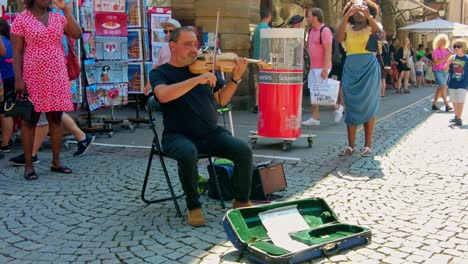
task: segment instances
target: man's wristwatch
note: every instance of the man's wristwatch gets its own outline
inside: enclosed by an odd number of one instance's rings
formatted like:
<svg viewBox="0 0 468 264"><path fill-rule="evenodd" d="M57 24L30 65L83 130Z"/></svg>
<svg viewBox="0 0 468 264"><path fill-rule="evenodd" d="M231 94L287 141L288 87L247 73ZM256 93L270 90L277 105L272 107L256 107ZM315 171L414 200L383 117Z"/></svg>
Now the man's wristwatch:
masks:
<svg viewBox="0 0 468 264"><path fill-rule="evenodd" d="M241 82L241 79L237 80L238 81L234 80L231 76L231 81L237 85Z"/></svg>

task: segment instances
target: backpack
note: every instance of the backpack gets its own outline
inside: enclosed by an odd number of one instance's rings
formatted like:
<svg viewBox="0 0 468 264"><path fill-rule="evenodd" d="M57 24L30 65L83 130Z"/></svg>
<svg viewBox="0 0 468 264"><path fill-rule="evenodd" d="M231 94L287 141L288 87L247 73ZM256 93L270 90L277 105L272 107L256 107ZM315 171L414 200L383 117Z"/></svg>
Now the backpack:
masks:
<svg viewBox="0 0 468 264"><path fill-rule="evenodd" d="M216 160L214 165L214 169L216 173L223 198L223 200L228 201L234 199L234 191L232 186L231 179L233 172L233 163L228 163L224 161L220 161ZM219 197L214 179L214 175L212 175L212 170L211 165L207 165L207 169L209 173L208 188L208 196L213 199L219 199Z"/></svg>
<svg viewBox="0 0 468 264"><path fill-rule="evenodd" d="M342 61L342 55L340 49L340 43L335 40L335 36L333 36L332 43L332 66L335 67L341 65ZM322 32L327 26L326 27L325 25L320 28L320 45L322 45ZM311 27L309 30L309 36L312 29Z"/></svg>

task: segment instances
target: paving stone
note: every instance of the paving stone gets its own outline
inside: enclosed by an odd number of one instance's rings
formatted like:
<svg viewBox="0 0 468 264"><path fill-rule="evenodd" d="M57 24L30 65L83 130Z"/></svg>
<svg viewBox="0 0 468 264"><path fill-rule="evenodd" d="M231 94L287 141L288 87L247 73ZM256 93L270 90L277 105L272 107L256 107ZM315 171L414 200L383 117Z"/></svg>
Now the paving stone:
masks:
<svg viewBox="0 0 468 264"><path fill-rule="evenodd" d="M288 188L282 200L310 197L324 197L343 222L366 226L373 231L372 244L348 250L329 258L320 258L306 263L427 263L437 261L464 264L468 262L465 257L468 251L467 193L463 192L468 174L464 173L466 162L460 154L465 152L462 130L447 127L448 115L424 110L432 102L428 98L378 121L375 128L373 149L377 155L370 159L362 159L359 155L343 158L335 154L346 144L345 130L335 144L328 146L315 148L312 155L301 155L301 162L287 162L283 165L288 173ZM94 146L85 157L78 159L72 157L72 150L63 152L62 158L65 164L72 163L78 168L73 177L64 178L58 175L49 175L30 185L17 178L22 169L7 165L7 159L0 160L0 195L8 203L0 204L2 230L0 234L0 263L116 263L252 263L228 241L220 221L226 211L220 208L219 202L202 196L203 205L207 212L207 226L200 228L188 227L183 218L174 217L175 211L171 201L147 206L138 197L146 167L135 164L147 164L148 150L115 148ZM41 162L35 168L44 174L49 171L50 151L47 147L41 153ZM167 195L167 188L157 176L149 180L153 193ZM167 161L168 167L176 189L180 190L175 162ZM160 176L163 169L154 161L152 172ZM363 132L359 129L356 145L363 146ZM199 164L201 174L207 175L206 162ZM131 139L141 134L119 134ZM182 198L181 207L185 210Z"/></svg>
<svg viewBox="0 0 468 264"><path fill-rule="evenodd" d="M389 256L391 257L387 257L382 260L383 263L397 264L401 263L405 263L405 261L404 260L399 258L393 257Z"/></svg>
<svg viewBox="0 0 468 264"><path fill-rule="evenodd" d="M434 254L431 258L426 261L426 263L436 263L438 264L449 263L449 262L453 257L448 255L436 254Z"/></svg>

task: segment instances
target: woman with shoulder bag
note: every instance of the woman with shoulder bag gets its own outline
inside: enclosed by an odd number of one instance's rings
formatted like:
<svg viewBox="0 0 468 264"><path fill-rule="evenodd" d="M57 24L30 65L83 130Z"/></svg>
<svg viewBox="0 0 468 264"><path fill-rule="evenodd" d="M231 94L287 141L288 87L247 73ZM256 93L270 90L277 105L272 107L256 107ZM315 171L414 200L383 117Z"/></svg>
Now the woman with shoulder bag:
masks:
<svg viewBox="0 0 468 264"><path fill-rule="evenodd" d="M407 38L405 38L404 44L398 51L396 55L396 60L398 63L397 67L399 72L399 76L397 84L397 93L401 93L402 80L403 82L404 80L404 92L406 93L410 93L409 88L409 76L411 71L412 65L412 60L411 58L414 54L411 48L410 40L407 36Z"/></svg>
<svg viewBox="0 0 468 264"><path fill-rule="evenodd" d="M368 44L372 34L380 33L380 29L374 18L378 12L379 6L372 1L363 1L361 4L354 0L347 3L343 11L344 16L336 34L336 41L344 44L347 52L346 60L343 68L342 83L343 96L346 108L345 122L347 126L348 146L341 151L338 155L345 156L351 156L356 150L355 143L357 130L357 126L364 125L365 144L360 153L362 157L369 157L373 156L372 147L372 141L375 123L375 115L379 107L381 71L374 51L367 49Z"/></svg>
<svg viewBox="0 0 468 264"><path fill-rule="evenodd" d="M32 163L32 151L36 125L40 113L45 111L49 124L53 156L50 171L61 173L71 173L72 171L61 163L59 155L63 134L61 121L63 112L73 110L73 106L69 80L62 42L63 34L75 39L81 37L82 32L80 27L66 6L65 0L53 0L56 7L62 10L64 15L51 12L51 0L24 0L25 10L16 17L11 28L11 37L13 49L13 63L15 75L15 89L17 93L27 93L34 106L34 117L32 121L22 120L22 141L25 158L25 164L24 179L29 180L34 180L38 178Z"/></svg>

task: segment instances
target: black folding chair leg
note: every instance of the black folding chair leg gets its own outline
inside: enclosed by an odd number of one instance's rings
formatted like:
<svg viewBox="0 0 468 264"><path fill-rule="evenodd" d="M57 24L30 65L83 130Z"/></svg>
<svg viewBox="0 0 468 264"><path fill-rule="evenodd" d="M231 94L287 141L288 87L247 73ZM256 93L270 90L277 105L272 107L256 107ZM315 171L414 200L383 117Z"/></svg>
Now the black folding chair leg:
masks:
<svg viewBox="0 0 468 264"><path fill-rule="evenodd" d="M214 166L213 162L211 157L209 158L208 159L210 164L209 168L210 167L214 176L214 179L218 195L218 196L220 199L220 203L222 208L224 209L226 208L225 205L223 198L221 189L219 183L218 179Z"/></svg>
<svg viewBox="0 0 468 264"><path fill-rule="evenodd" d="M177 216L182 217L182 215L177 199L183 197L184 193L177 195L175 193L166 167L162 156L158 155L162 165L163 170L171 195L172 196L153 200L149 200L145 198L145 195L147 187L148 180L151 168L152 161L154 153L155 147L153 143L152 145L151 152L150 154L146 172L143 184L141 195L142 200L146 203L148 204L157 203L170 200L172 199L176 208L177 214Z"/></svg>

